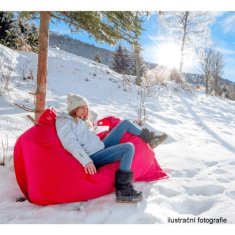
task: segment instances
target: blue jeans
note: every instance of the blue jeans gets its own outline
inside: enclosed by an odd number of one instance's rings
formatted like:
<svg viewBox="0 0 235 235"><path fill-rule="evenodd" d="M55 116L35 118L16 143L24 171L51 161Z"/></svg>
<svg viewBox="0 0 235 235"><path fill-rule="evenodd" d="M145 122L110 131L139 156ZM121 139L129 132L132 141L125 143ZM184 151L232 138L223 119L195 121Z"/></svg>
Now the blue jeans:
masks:
<svg viewBox="0 0 235 235"><path fill-rule="evenodd" d="M91 155L90 157L93 161L96 167L100 167L106 164L107 164L120 160L120 164L119 168L120 170L129 171L131 167L131 165L135 151L134 146L132 143L127 143L119 144L120 140L125 133L128 132L135 135L140 135L141 131L141 129L137 126L131 122L127 120L123 120L123 121L119 123L116 127L111 130L110 132L103 140L105 147L104 149L97 152Z"/></svg>

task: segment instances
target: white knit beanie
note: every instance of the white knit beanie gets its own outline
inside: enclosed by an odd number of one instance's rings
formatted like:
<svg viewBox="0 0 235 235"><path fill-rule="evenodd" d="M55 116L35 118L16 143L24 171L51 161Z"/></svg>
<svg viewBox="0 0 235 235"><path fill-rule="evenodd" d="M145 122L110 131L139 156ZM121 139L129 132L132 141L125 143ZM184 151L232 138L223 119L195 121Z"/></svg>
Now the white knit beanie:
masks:
<svg viewBox="0 0 235 235"><path fill-rule="evenodd" d="M77 95L69 93L67 97L67 107L68 113L69 113L75 109L81 106L89 106L89 103L88 102L84 97Z"/></svg>

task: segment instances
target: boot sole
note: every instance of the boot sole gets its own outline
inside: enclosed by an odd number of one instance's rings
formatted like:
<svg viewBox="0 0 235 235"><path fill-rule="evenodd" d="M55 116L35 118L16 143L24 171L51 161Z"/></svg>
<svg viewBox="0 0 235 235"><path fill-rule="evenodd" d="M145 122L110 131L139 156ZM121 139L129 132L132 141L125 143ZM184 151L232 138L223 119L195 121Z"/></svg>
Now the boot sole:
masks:
<svg viewBox="0 0 235 235"><path fill-rule="evenodd" d="M155 148L165 141L168 137L167 133L165 136L164 134L164 137L157 142L156 143L155 145L150 145L151 148Z"/></svg>
<svg viewBox="0 0 235 235"><path fill-rule="evenodd" d="M143 198L136 200L120 200L116 199L116 202L119 203L137 203L143 200Z"/></svg>

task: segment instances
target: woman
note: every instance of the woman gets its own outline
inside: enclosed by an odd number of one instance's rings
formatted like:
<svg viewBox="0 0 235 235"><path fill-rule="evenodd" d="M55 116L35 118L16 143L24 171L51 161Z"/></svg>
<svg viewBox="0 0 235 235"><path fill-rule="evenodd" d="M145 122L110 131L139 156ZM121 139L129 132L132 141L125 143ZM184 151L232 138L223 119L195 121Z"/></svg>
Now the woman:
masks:
<svg viewBox="0 0 235 235"><path fill-rule="evenodd" d="M127 120L121 122L101 141L94 131L93 127L88 120L89 110L89 105L87 100L81 96L73 94L68 94L67 101L68 107L67 105L68 114L64 114L57 117L56 122L56 130L63 147L67 150L83 165L84 169L87 174L95 174L98 167L120 160L120 165L115 176L116 202L138 202L143 199L142 192L137 192L134 188L132 184L133 173L130 169L135 151L133 143L127 143L119 144L119 142L124 133L129 132L142 138L145 142L150 144L150 146L154 147L167 138L166 134L158 136L151 132L146 128L142 129Z"/></svg>

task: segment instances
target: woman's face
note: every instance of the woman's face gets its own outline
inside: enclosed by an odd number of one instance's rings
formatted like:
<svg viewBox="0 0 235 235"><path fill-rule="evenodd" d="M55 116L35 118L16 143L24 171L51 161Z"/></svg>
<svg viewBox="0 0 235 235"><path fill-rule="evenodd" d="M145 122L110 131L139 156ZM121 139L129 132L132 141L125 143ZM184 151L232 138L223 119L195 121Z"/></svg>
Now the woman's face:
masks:
<svg viewBox="0 0 235 235"><path fill-rule="evenodd" d="M86 119L88 115L88 106L79 106L81 107L77 108L76 113L76 117L80 118L81 119Z"/></svg>

